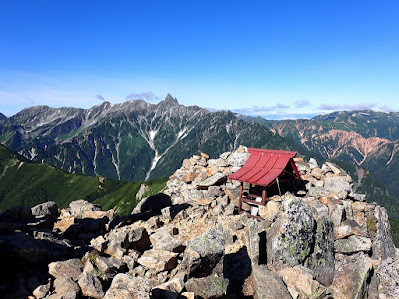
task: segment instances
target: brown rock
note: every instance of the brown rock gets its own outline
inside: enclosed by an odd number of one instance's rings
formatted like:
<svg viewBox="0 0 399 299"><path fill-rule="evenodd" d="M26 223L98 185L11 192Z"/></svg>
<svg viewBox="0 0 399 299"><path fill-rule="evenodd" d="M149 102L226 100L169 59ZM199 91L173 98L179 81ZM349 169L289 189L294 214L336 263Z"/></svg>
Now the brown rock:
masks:
<svg viewBox="0 0 399 299"><path fill-rule="evenodd" d="M103 298L104 294L100 280L95 276L89 273L85 272L79 280L78 283L82 291L82 295L93 298L99 298L97 299Z"/></svg>
<svg viewBox="0 0 399 299"><path fill-rule="evenodd" d="M111 210L105 211L85 211L83 212L81 217L84 218L101 219L99 218L107 217L108 219L112 219L113 217L114 211L112 208Z"/></svg>
<svg viewBox="0 0 399 299"><path fill-rule="evenodd" d="M209 155L206 154L201 152L201 156L206 159L209 159Z"/></svg>
<svg viewBox="0 0 399 299"><path fill-rule="evenodd" d="M75 219L76 218L72 216L69 216L65 217L60 217L54 224L53 228L56 229L57 229L64 233L70 226L74 224Z"/></svg>
<svg viewBox="0 0 399 299"><path fill-rule="evenodd" d="M148 268L153 269L159 272L168 270L173 269L176 265L176 258L178 254L177 253L173 253L169 251L152 249L151 250L145 251L143 255L138 259L138 263Z"/></svg>
<svg viewBox="0 0 399 299"><path fill-rule="evenodd" d="M184 159L183 162L183 168L188 169L191 167L191 163L189 159Z"/></svg>
<svg viewBox="0 0 399 299"><path fill-rule="evenodd" d="M313 276L310 271L306 268L302 266L296 266L292 268L284 268L278 271L278 273L282 278L288 289L293 298L322 298L327 295L328 295L329 291L327 288L315 280L314 281Z"/></svg>
<svg viewBox="0 0 399 299"><path fill-rule="evenodd" d="M174 279L166 282L153 288L152 290L152 294L155 299L157 298L161 299L165 298L166 299L176 299L184 287L184 283L183 279L179 278Z"/></svg>
<svg viewBox="0 0 399 299"><path fill-rule="evenodd" d="M338 254L336 258L334 279L330 288L333 292L334 298L364 298L366 292L367 280L370 274L372 267L371 259L363 253L356 254L347 256Z"/></svg>
<svg viewBox="0 0 399 299"><path fill-rule="evenodd" d="M152 245L153 245L153 249L161 250L165 250L173 252L181 252L183 249L182 243L177 239L172 236L168 231L164 230L161 229L156 232L150 236L150 240Z"/></svg>
<svg viewBox="0 0 399 299"><path fill-rule="evenodd" d="M193 171L191 171L187 172L182 178L182 182L183 181L186 183L190 183L196 178L197 174L197 173Z"/></svg>

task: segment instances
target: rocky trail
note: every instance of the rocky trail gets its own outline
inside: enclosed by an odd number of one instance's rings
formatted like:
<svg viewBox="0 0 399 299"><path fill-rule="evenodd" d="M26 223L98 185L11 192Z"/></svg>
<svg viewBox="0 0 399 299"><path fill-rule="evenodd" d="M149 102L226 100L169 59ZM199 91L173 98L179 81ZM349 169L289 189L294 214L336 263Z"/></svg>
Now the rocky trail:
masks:
<svg viewBox="0 0 399 299"><path fill-rule="evenodd" d="M399 298L399 257L392 240L386 209L374 203L367 202L365 196L354 193L352 179L345 171L331 162L319 166L314 158L306 162L300 158L294 159L304 182L302 190L280 190L281 194L272 196L265 207L258 208L243 204L243 210L265 218L259 221L237 212L240 182L228 180L228 176L242 167L249 156L246 147L240 147L237 151L222 154L218 159L211 159L204 153L183 161L183 165L171 176L163 193L142 200L130 216L119 217L114 215L113 210L102 211L100 207L82 200L72 202L69 208L60 210L54 202L47 202L31 208L18 207L0 214L0 293L3 298L282 298Z"/></svg>

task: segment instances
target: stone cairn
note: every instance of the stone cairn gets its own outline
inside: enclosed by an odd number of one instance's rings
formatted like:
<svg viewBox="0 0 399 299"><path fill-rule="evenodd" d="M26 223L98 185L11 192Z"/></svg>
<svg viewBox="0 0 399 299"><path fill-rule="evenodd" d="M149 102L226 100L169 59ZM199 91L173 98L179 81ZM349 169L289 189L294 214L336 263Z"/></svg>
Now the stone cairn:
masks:
<svg viewBox="0 0 399 299"><path fill-rule="evenodd" d="M249 205L243 205L244 210L263 217L262 222L248 217L246 213L238 215L237 208L240 182L229 181L227 177L244 165L249 156L246 148L241 146L237 151L222 154L218 159L211 159L204 153L183 161L183 165L171 176L164 193L143 199L130 215L123 217L114 216L113 211L101 211L100 207L82 200L72 202L69 208L59 211L54 202L47 202L31 209L18 207L0 214L0 246L5 265L0 286L4 298L179 298L399 298L399 259L389 231L388 217L385 209L374 203L367 203L364 195L355 194L351 177L337 165L327 162L320 167L314 158L306 162L301 158L296 158L295 162L305 183L305 190L273 196L266 205L255 209Z"/></svg>

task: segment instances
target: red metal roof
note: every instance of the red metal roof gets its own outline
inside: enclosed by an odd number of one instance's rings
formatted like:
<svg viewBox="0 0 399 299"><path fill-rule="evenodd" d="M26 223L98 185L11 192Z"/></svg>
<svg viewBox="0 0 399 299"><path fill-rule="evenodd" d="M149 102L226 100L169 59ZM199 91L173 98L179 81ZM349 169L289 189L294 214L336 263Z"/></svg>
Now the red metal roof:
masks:
<svg viewBox="0 0 399 299"><path fill-rule="evenodd" d="M273 182L283 171L292 158L296 156L297 152L264 149L248 148L249 153L251 154L244 166L236 172L229 176L230 179L251 183L257 185L266 186ZM293 162L292 164L295 171L297 173L295 164Z"/></svg>

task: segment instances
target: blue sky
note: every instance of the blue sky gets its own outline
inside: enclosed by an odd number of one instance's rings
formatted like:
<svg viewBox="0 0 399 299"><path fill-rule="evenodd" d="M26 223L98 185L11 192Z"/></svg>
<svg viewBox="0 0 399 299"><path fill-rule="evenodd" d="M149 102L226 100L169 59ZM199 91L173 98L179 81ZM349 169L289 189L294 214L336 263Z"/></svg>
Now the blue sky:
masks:
<svg viewBox="0 0 399 299"><path fill-rule="evenodd" d="M361 109L369 108L386 111L399 111L399 1L161 1L36 1L2 1L0 5L0 111L9 117L26 107L36 105L90 107L105 99L113 103L139 98L155 103L170 93L185 105L195 105L215 109L227 109L251 115L261 115L271 118L307 117L336 110Z"/></svg>

